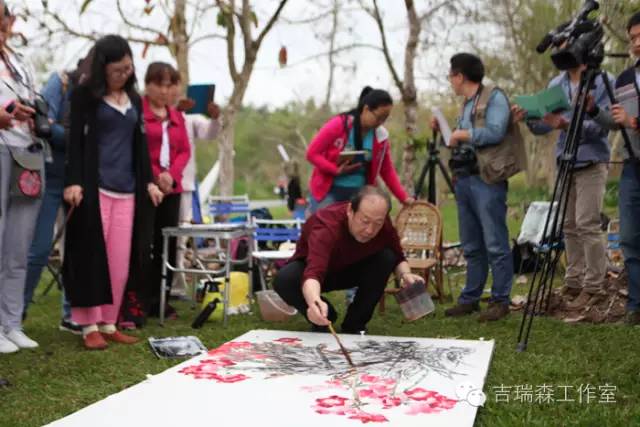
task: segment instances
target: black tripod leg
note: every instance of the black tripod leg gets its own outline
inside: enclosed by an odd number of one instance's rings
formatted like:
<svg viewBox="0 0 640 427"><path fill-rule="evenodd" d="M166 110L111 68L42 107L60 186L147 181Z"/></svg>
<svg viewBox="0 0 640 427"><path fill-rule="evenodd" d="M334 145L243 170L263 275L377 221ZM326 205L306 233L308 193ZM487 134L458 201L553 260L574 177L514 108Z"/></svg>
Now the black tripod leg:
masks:
<svg viewBox="0 0 640 427"><path fill-rule="evenodd" d="M453 182L442 160L438 160L438 164L441 172L452 194L456 194L455 193Z"/></svg>

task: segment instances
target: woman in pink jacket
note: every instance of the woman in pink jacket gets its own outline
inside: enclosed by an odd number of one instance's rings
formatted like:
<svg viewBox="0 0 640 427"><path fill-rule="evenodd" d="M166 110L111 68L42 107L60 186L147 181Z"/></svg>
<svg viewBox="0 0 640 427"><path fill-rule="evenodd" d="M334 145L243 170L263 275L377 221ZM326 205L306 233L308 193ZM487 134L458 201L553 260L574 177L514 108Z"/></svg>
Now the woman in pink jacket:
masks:
<svg viewBox="0 0 640 427"><path fill-rule="evenodd" d="M368 184L375 185L377 177L381 176L387 186L397 199L404 204L410 203L414 200L409 197L401 184L391 159L388 132L382 125L390 114L393 102L388 92L378 89L373 89L367 86L363 90L360 96L358 105L355 109L338 115L329 120L318 132L309 145L306 156L308 160L314 167L310 181L311 201L311 212L336 202L349 200L359 189ZM340 153L357 150L360 154L347 156Z"/></svg>

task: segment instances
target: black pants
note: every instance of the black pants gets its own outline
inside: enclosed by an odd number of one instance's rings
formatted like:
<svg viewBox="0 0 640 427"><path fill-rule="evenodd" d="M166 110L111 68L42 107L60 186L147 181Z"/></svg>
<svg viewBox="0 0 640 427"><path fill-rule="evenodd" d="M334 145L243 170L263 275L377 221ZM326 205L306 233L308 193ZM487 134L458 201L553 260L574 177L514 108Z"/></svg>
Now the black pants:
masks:
<svg viewBox="0 0 640 427"><path fill-rule="evenodd" d="M178 225L179 219L179 213L181 194L172 194L165 196L162 202L154 211L154 216L152 219L154 223L153 253L153 258L150 267L150 272L148 276L149 284L148 290L149 294L149 311L151 315L156 314L159 308L160 298L160 288L162 276L162 265L163 243L162 229L166 227L174 227ZM177 245L175 238L169 238L168 260L170 264L175 265ZM167 270L167 294L169 293L172 284L173 274L170 270Z"/></svg>
<svg viewBox="0 0 640 427"><path fill-rule="evenodd" d="M385 249L339 272L328 274L321 286L321 292L327 292L358 287L353 303L349 305L347 312L342 324L342 333L357 333L365 329L366 325L372 317L374 310L384 291L390 275L397 264L397 258L394 252L389 249ZM296 308L305 318L308 306L302 292L302 276L307 263L303 260L297 260L288 264L279 270L274 281L274 289L284 301ZM328 319L334 323L337 318L337 313L334 307L323 297L329 308Z"/></svg>

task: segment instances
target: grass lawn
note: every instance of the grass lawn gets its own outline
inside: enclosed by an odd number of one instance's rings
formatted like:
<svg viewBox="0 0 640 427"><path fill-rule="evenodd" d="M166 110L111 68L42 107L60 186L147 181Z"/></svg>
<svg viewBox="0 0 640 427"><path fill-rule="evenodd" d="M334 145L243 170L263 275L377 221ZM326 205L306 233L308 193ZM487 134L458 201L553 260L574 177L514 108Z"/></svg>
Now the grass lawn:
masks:
<svg viewBox="0 0 640 427"><path fill-rule="evenodd" d="M411 337L431 337L496 340L496 345L484 391L488 399L485 407L479 409L476 426L625 426L640 425L640 365L638 337L640 329L632 329L623 325L568 325L546 318L536 318L528 352L522 353L514 352L521 314L513 314L503 321L490 324L480 324L472 317L461 319L443 318L443 306L438 306L436 314L413 323L405 324L394 300L389 297L385 316L376 313L369 326L369 334ZM0 376L8 379L14 385L0 390L0 425L25 427L41 425L62 417L145 379L145 375L160 373L177 362L157 360L144 341L132 346L112 345L107 351L91 352L83 350L80 338L57 330L60 315L59 292L55 291L40 297L41 287L25 325L26 333L40 343L39 349L0 356ZM215 347L250 330L260 328L305 331L309 328L300 316L285 324L264 323L257 314L232 316L226 330L218 323L209 323L199 331L192 330L189 325L195 315L187 303L178 303L180 317L163 328L152 322L137 334L141 337L155 336L190 335L196 333L207 347ZM448 202L444 207L446 239L458 240L454 205ZM509 204L517 211L519 200L526 200L519 191L512 191ZM510 229L515 237L522 215L516 212L510 219ZM341 292L330 295L340 313L344 313ZM544 384L554 401L542 403L540 387ZM514 285L513 295L526 293L527 285ZM609 403L602 403L608 386L613 386ZM561 403L557 400L575 400Z"/></svg>

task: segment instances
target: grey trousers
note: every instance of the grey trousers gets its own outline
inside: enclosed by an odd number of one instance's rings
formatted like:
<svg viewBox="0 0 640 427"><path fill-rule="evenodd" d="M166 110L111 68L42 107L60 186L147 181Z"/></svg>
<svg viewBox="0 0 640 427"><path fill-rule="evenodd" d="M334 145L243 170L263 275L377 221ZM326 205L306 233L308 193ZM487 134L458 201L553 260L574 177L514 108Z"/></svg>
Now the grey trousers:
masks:
<svg viewBox="0 0 640 427"><path fill-rule="evenodd" d="M589 167L575 172L571 183L566 216L564 226L566 252L568 263L565 278L565 282L568 287L581 288L588 293L596 293L602 290L605 282L607 262L606 253L606 247L601 229L601 221L600 214L602 210L608 171L607 164L596 164Z"/></svg>
<svg viewBox="0 0 640 427"><path fill-rule="evenodd" d="M20 328L24 301L24 290L28 259L28 252L33 236L41 202L41 199L10 196L12 156L6 146L0 144L0 326L7 330ZM11 150L19 150L12 146Z"/></svg>

